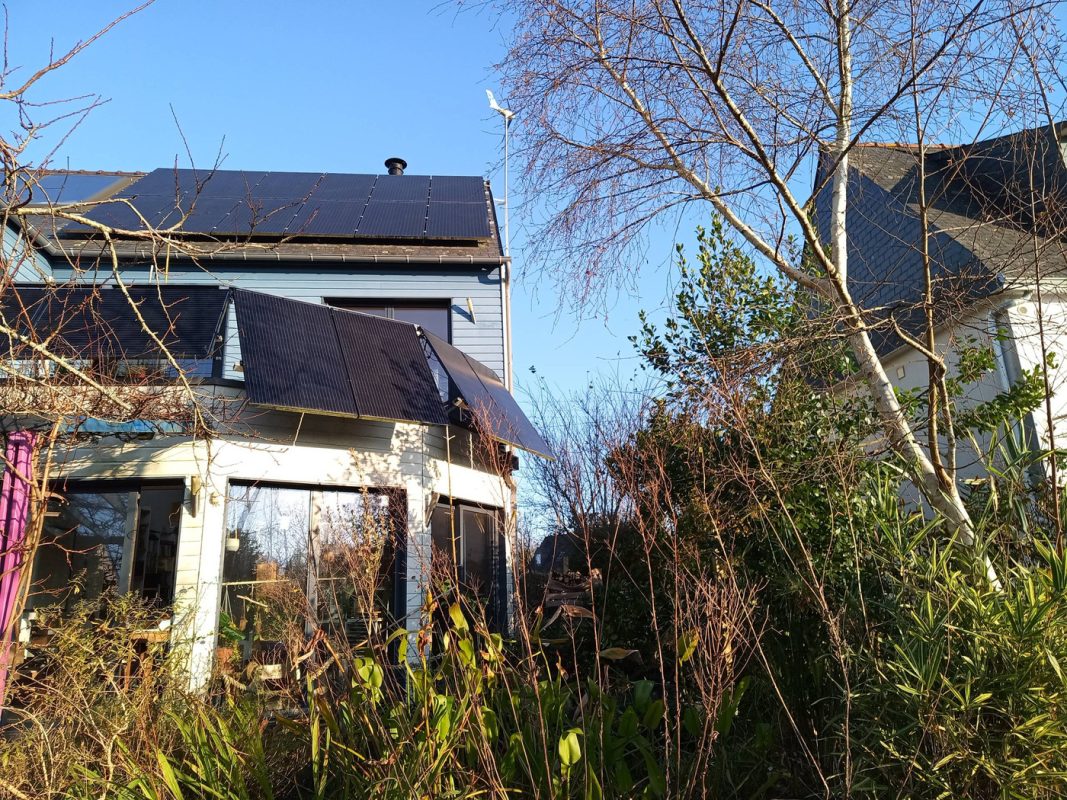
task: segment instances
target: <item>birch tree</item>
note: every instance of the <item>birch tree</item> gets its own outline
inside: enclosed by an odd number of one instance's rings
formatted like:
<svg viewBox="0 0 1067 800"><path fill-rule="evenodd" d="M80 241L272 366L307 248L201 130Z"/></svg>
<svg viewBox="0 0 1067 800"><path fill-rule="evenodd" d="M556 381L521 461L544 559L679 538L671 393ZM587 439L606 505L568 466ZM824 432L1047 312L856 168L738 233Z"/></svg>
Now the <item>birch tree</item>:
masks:
<svg viewBox="0 0 1067 800"><path fill-rule="evenodd" d="M903 460L922 495L968 543L975 536L950 460L940 458L937 429L922 439L899 401L872 337L869 309L852 295L848 262L850 153L866 141L931 141L972 141L1041 121L1049 86L1054 85L1061 34L1054 20L1057 3L908 0L502 0L498 5L514 23L513 37L502 65L510 106L521 114L515 127L526 187L548 214L535 242L535 257L543 262L565 258L578 269L567 276L591 292L625 268L651 222L694 203L721 216L766 264L812 295L834 314L854 356L889 446ZM821 236L812 219L814 198L825 189L831 194L829 236ZM935 377L944 373L943 356L916 339Z"/></svg>

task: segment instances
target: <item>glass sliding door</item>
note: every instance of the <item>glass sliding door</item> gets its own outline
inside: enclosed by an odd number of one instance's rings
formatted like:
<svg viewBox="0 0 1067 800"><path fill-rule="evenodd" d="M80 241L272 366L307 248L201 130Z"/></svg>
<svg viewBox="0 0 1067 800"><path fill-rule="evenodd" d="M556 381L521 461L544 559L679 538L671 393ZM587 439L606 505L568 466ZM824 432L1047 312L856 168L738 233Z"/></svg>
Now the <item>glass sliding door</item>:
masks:
<svg viewBox="0 0 1067 800"><path fill-rule="evenodd" d="M285 649L316 629L347 638L353 645L365 643L394 609L394 564L396 527L391 519L388 495L361 491L282 487L233 483L229 486L220 637L241 641L246 659L270 647Z"/></svg>

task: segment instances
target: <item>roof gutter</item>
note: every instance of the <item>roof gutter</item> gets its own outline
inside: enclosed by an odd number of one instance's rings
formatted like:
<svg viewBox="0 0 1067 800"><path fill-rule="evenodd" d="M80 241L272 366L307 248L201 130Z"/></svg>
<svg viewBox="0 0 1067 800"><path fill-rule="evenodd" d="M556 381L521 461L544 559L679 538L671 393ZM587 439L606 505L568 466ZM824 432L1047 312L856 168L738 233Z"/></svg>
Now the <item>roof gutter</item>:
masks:
<svg viewBox="0 0 1067 800"><path fill-rule="evenodd" d="M283 253L266 250L249 251L240 250L205 254L195 256L184 253L173 254L169 257L197 260L261 262L265 261L288 262L314 262L360 264L432 264L489 267L499 267L511 264L511 256L458 256L398 255L359 255L319 253ZM31 225L37 245L51 257L67 258L86 254L80 251L68 251ZM120 259L140 259L151 258L160 254L151 248L141 248L131 253L123 252L121 248L117 248ZM93 252L92 257L106 254L102 247L99 254Z"/></svg>
<svg viewBox="0 0 1067 800"><path fill-rule="evenodd" d="M449 266L480 267L504 267L511 264L510 256L446 256L412 255L405 256L351 255L343 253L305 253L298 255L284 255L266 250L253 252L243 251L232 251L191 255L184 253L170 256L189 260L232 261L275 261L279 263L317 261L328 263L402 263L426 265L431 262ZM102 249L97 253L88 254L81 251L68 251L57 245L51 240L38 236L38 241L45 253L54 258L68 258L88 255L95 258L107 254ZM152 258L160 254L147 248L131 252L118 251L118 258L123 260Z"/></svg>

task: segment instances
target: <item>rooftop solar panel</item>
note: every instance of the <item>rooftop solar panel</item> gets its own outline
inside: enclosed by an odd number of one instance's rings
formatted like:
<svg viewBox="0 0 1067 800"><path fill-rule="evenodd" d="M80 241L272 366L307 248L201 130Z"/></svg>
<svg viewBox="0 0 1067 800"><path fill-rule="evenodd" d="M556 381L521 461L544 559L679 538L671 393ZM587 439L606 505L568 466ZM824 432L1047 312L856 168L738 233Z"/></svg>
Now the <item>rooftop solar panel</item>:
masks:
<svg viewBox="0 0 1067 800"><path fill-rule="evenodd" d="M352 202L365 201L369 198L377 176L333 173L328 173L321 176L312 195L312 200L316 202L325 201L345 201Z"/></svg>
<svg viewBox="0 0 1067 800"><path fill-rule="evenodd" d="M429 196L430 188L430 178L426 176L405 175L401 176L384 175L378 177L371 196L372 202L425 202Z"/></svg>
<svg viewBox="0 0 1067 800"><path fill-rule="evenodd" d="M427 202L378 202L372 197L365 210L357 230L358 236L378 237L417 238L423 235L425 229Z"/></svg>
<svg viewBox="0 0 1067 800"><path fill-rule="evenodd" d="M237 205L238 201L232 198L212 198L201 195L187 205L184 210L188 214L183 224L183 229L188 232L199 233L212 233L232 209Z"/></svg>
<svg viewBox="0 0 1067 800"><path fill-rule="evenodd" d="M306 205L300 202L294 203L286 203L279 199L273 199L267 198L258 209L252 232L258 235L278 235L285 234L291 226L295 216Z"/></svg>
<svg viewBox="0 0 1067 800"><path fill-rule="evenodd" d="M430 190L431 201L456 202L485 202L485 186L482 178L470 176L432 176Z"/></svg>
<svg viewBox="0 0 1067 800"><path fill-rule="evenodd" d="M305 204L312 207L310 212L299 227L290 231L291 234L306 235L345 236L351 237L355 232L364 209L364 202L326 202Z"/></svg>
<svg viewBox="0 0 1067 800"><path fill-rule="evenodd" d="M269 235L348 237L354 239L489 239L492 229L483 179L463 176L355 175L284 172L205 171L158 169L133 182L115 196L131 201L152 226L173 226L184 212L188 215L181 229L184 233L222 236ZM118 228L140 230L141 224L131 209L108 208L106 204L88 213L92 220ZM69 225L64 232L91 233L91 226Z"/></svg>
<svg viewBox="0 0 1067 800"><path fill-rule="evenodd" d="M358 415L353 393L344 370L339 368L343 363L343 357L333 323L331 309L325 306L293 301L271 295L235 290L233 294L247 392L250 402L273 407L315 411L352 416Z"/></svg>
<svg viewBox="0 0 1067 800"><path fill-rule="evenodd" d="M154 225L164 218L174 205L174 198L148 197L133 203L134 209L128 202L107 202L96 206L85 214L89 220L114 228L128 230L143 230L142 216L149 225ZM92 231L93 227L72 222L65 230ZM169 208L165 205L169 203Z"/></svg>
<svg viewBox="0 0 1067 800"><path fill-rule="evenodd" d="M69 173L54 173L35 176L35 180L31 182L22 179L20 182L25 191L24 195L32 205L43 205L80 202L91 199L103 193L111 186L126 179L123 176Z"/></svg>
<svg viewBox="0 0 1067 800"><path fill-rule="evenodd" d="M196 184L194 177L199 176L201 180L209 173L203 171L183 170L177 170L169 168L163 168L154 170L122 190L120 196L165 195L175 198L177 191L192 191Z"/></svg>
<svg viewBox="0 0 1067 800"><path fill-rule="evenodd" d="M426 233L429 238L467 238L474 239L490 237L490 229L487 204L483 201L479 203L440 202L432 200L429 205Z"/></svg>
<svg viewBox="0 0 1067 800"><path fill-rule="evenodd" d="M285 200L289 202L298 201L308 197L317 187L323 176L319 173L281 172L269 172L256 185L254 195L258 198L271 198Z"/></svg>

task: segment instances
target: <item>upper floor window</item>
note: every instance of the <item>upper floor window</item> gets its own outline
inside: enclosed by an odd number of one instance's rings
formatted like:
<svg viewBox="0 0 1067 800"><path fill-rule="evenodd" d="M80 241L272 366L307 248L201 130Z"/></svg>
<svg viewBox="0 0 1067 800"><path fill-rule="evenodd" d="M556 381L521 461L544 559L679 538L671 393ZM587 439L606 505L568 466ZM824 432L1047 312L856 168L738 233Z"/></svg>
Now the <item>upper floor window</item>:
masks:
<svg viewBox="0 0 1067 800"><path fill-rule="evenodd" d="M334 298L325 300L331 306L416 324L420 326L426 331L451 343L451 302L447 300L396 301L355 298Z"/></svg>

